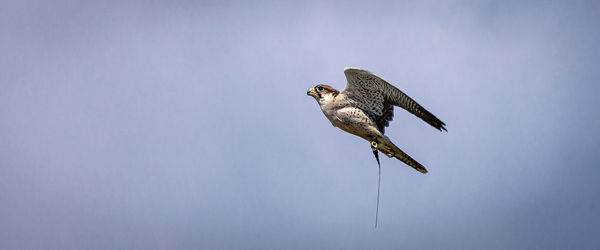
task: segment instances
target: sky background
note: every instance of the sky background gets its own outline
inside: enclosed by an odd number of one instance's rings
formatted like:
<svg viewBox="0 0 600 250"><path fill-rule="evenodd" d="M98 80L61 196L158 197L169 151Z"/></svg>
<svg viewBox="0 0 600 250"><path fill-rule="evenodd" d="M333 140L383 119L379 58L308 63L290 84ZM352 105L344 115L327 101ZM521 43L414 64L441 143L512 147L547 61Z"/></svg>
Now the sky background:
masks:
<svg viewBox="0 0 600 250"><path fill-rule="evenodd" d="M190 1L0 1L0 249L528 249L594 249L600 245L600 84L600 4L596 1L367 1L345 2ZM344 67L355 66L370 70L398 87L446 123L449 132L442 133L399 108L386 133L397 145L427 167L431 173L424 175L394 159L382 158L382 184L379 227L374 228L378 170L368 142L332 127L306 90L321 82L342 90L345 85Z"/></svg>

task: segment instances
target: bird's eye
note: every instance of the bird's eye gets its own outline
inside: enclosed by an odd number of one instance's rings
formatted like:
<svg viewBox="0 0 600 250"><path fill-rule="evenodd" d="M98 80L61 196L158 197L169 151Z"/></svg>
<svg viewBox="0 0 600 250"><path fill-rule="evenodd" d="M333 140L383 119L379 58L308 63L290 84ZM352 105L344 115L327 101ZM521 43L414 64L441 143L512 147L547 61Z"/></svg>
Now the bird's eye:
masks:
<svg viewBox="0 0 600 250"><path fill-rule="evenodd" d="M323 89L323 87L319 87L321 86L317 87L318 92L319 91L322 91Z"/></svg>

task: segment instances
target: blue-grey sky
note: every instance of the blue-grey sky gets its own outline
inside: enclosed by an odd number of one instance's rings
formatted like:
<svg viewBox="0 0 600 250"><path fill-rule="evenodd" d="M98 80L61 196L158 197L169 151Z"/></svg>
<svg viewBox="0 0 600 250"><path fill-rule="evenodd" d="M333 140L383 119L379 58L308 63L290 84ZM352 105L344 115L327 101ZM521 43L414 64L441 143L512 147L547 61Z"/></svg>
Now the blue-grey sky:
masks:
<svg viewBox="0 0 600 250"><path fill-rule="evenodd" d="M600 97L600 5L593 1L374 1L339 2L195 1L1 1L0 6L0 249L526 249L592 249L600 246ZM379 228L374 228L377 170L368 142L332 127L305 90L320 82L341 89L346 85L342 69L347 66L365 67L393 83L445 122L449 132L443 134L399 108L386 134L401 148L425 165L431 172L425 176L393 159L382 159L382 186Z"/></svg>

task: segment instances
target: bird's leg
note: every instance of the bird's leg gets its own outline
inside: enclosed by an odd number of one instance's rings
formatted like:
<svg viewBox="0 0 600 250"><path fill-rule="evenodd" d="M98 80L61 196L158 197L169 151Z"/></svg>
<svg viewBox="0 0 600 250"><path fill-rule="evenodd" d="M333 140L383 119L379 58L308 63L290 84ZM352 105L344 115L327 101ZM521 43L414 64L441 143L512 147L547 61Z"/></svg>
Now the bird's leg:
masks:
<svg viewBox="0 0 600 250"><path fill-rule="evenodd" d="M393 157L394 155L394 153L393 153L389 151L385 153L389 158Z"/></svg>
<svg viewBox="0 0 600 250"><path fill-rule="evenodd" d="M371 146L373 153L377 161L379 167L380 169L380 162L379 160L377 146L378 148L378 141L376 137L372 137Z"/></svg>
<svg viewBox="0 0 600 250"><path fill-rule="evenodd" d="M371 143L371 147L373 151L377 151L378 143L378 141L376 137L373 137Z"/></svg>
<svg viewBox="0 0 600 250"><path fill-rule="evenodd" d="M380 163L378 155L377 144L376 140L371 142L371 147L374 155L377 161L379 167L380 167ZM376 146L373 146L374 145Z"/></svg>
<svg viewBox="0 0 600 250"><path fill-rule="evenodd" d="M376 137L373 137L373 139L371 143L371 147L374 155L378 164L378 184L377 197L376 212L376 216L375 227L377 227L378 223L378 215L379 203L380 191L381 171L380 162L379 160L377 147L378 145L378 141Z"/></svg>
<svg viewBox="0 0 600 250"><path fill-rule="evenodd" d="M378 149L378 141L376 137L372 137L371 146L372 149L375 153ZM385 150L384 149L384 154L390 158L394 156L394 153L389 151L385 152ZM377 155L376 157L378 158Z"/></svg>

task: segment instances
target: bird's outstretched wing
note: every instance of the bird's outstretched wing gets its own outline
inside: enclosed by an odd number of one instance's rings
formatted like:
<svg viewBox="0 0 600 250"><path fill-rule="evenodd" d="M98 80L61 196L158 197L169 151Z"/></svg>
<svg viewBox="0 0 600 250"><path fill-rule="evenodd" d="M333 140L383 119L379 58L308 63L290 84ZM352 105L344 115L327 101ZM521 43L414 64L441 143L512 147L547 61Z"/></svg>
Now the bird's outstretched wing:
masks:
<svg viewBox="0 0 600 250"><path fill-rule="evenodd" d="M345 88L341 93L347 97L353 104L362 109L373 114L376 118L376 122L382 133L384 127L388 126L393 117L393 105L401 107L428 123L435 128L441 131L446 131L445 123L432 114L404 93L397 88L371 72L359 68L349 67L344 69L347 80L347 84Z"/></svg>

